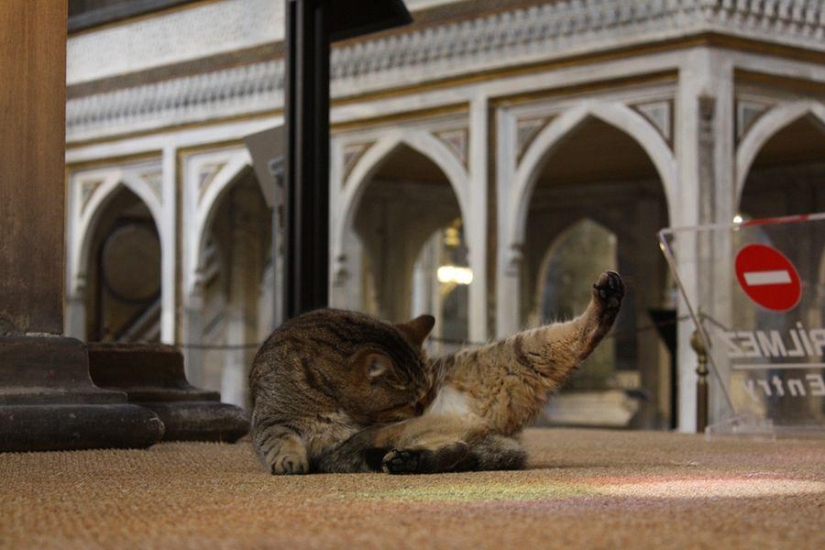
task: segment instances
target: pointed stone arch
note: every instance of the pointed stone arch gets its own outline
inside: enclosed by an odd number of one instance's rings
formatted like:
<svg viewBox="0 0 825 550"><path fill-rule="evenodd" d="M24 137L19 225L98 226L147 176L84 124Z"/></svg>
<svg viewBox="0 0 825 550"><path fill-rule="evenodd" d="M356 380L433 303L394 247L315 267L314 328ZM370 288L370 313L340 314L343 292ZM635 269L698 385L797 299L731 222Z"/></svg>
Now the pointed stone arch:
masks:
<svg viewBox="0 0 825 550"><path fill-rule="evenodd" d="M251 156L245 148L233 147L194 154L186 160L184 202L185 220L182 307L181 339L191 345L183 346L189 379L210 390L218 390L227 402L242 406L248 399L247 371L254 354L254 343L273 328L260 316L265 309L268 320L273 313L272 293L266 300L261 292L275 292L271 285L265 291L262 286L268 268L274 274L276 258L271 258L272 212L266 203L253 169ZM226 345L226 349L209 349L215 345Z"/></svg>
<svg viewBox="0 0 825 550"><path fill-rule="evenodd" d="M359 259L363 253L361 244L354 242L355 226L363 200L375 177L400 148L405 148L423 157L440 171L454 198L458 214L466 226L486 226L486 204L474 188L471 193L469 170L448 144L427 129L397 127L372 135L369 140L373 143L344 178L341 174L333 191L334 201L331 210L331 298L336 307L361 307L363 293L360 284L362 271ZM468 330L475 335L480 334L487 315L486 246L487 233L476 231L465 234L469 265L478 275L471 284L470 293ZM486 200L486 189L483 194Z"/></svg>
<svg viewBox="0 0 825 550"><path fill-rule="evenodd" d="M252 160L247 150L243 149L222 156L217 171L209 176L209 184L203 190L193 189L194 183L190 177L187 205L188 214L191 218L188 231L186 273L185 280L187 295L195 291L198 281L198 273L201 263L209 226L222 197L227 193L233 183L244 174L251 170ZM204 162L215 162L210 159Z"/></svg>
<svg viewBox="0 0 825 550"><path fill-rule="evenodd" d="M585 214L568 220L556 228L534 267L533 297L524 318L529 326L538 326L546 323L571 319L586 309L592 297L592 288L583 281L596 281L605 269L619 271L620 259L619 243L620 237L610 225L597 217ZM600 344L588 360L588 366L572 380L574 386L581 390L583 385L602 387L614 373L617 365L616 344L616 333L613 337Z"/></svg>
<svg viewBox="0 0 825 550"><path fill-rule="evenodd" d="M125 187L135 194L146 206L151 214L161 240L166 238L163 233L163 207L151 184L133 172L119 169L105 174L101 183L81 210L78 200L77 204L75 226L69 254L71 258L68 293L73 294L78 292L85 284L86 275L92 239L98 220L120 189Z"/></svg>
<svg viewBox="0 0 825 550"><path fill-rule="evenodd" d="M656 169L662 182L670 215L677 196L678 182L676 162L671 150L661 134L641 115L626 105L618 103L587 102L571 109L554 120L537 135L529 146L516 170L512 187L509 213L507 221L508 235L506 242L515 247L523 241L528 207L539 173L554 149L576 129L589 118L596 118L620 130L640 145Z"/></svg>
<svg viewBox="0 0 825 550"><path fill-rule="evenodd" d="M86 338L86 312L87 285L93 243L101 219L120 192L127 189L147 208L161 244L161 263L168 254L174 254L174 233L170 234L170 226L164 220L168 213L156 188L157 182L148 180L144 175L157 173L156 166L141 165L113 168L76 174L72 179L69 220L67 231L66 312L64 331L67 335L79 338ZM170 316L172 308L168 305L174 301L174 289L162 283L162 316ZM171 333L167 328L164 333L162 324L162 335ZM94 184L89 188L89 181Z"/></svg>
<svg viewBox="0 0 825 550"><path fill-rule="evenodd" d="M775 107L758 119L754 124L740 144L736 152L736 186L735 190L736 204L740 204L746 181L752 166L758 155L769 140L782 130L798 120L807 116L812 116L820 123L825 125L825 105L815 101L806 100L789 103Z"/></svg>
<svg viewBox="0 0 825 550"><path fill-rule="evenodd" d="M469 212L469 176L466 168L444 142L424 130L396 130L382 137L363 154L344 182L334 235L333 258L339 258L345 248L344 239L351 228L361 199L368 185L385 160L400 146L405 145L420 153L432 161L446 176L457 199L462 216L466 220ZM483 242L472 242L470 246L483 246Z"/></svg>
<svg viewBox="0 0 825 550"><path fill-rule="evenodd" d="M585 100L562 112L538 133L518 162L514 153L514 114L504 112L499 119L504 121L498 152L499 167L497 183L501 200L497 266L497 336L501 338L522 329L535 299L531 294L538 286L538 265L552 226L552 235L562 235L555 224L559 218L569 219L569 228L583 218L593 220L617 237L615 252L616 267L630 279L645 280L645 286L636 291L623 309L623 324L628 330L630 346L624 346L611 364L633 365L641 387L658 389L662 366L656 334L635 331L647 309L661 305L664 290L661 282L664 262L655 242L655 233L676 211L680 193L678 172L674 153L658 129L642 115L623 103L611 101ZM640 408L639 425L653 425L658 422L660 402ZM617 151L633 154L626 164L606 153L604 163L594 162L601 152L615 146ZM574 279L583 291L589 291L589 285L580 278L595 276L588 268ZM645 246L637 246L626 253L621 250L641 241L640 235L648 236ZM621 223L630 224L627 231L616 230ZM571 155L567 165L561 153ZM635 189L635 194L626 196L626 189ZM595 128L599 133L587 134Z"/></svg>
<svg viewBox="0 0 825 550"><path fill-rule="evenodd" d="M558 245L562 239L573 231L578 227L589 223L594 225L605 232L618 237L617 231L608 223L598 217L589 215L581 215L566 221L563 225L560 225L548 247L542 260L542 265L546 262L548 257Z"/></svg>
<svg viewBox="0 0 825 550"><path fill-rule="evenodd" d="M562 225L560 224L548 246L546 247L539 263L534 283L537 291L541 290L546 282L548 273L553 256L558 252L558 248L564 241L568 237L579 228L590 224L595 227L599 231L611 236L618 241L619 235L610 224L605 222L597 217L586 215L569 219ZM537 303L533 306L540 306L543 300L539 292L536 292ZM606 266L604 267L616 270L618 266ZM618 250L616 250L617 258L618 262Z"/></svg>

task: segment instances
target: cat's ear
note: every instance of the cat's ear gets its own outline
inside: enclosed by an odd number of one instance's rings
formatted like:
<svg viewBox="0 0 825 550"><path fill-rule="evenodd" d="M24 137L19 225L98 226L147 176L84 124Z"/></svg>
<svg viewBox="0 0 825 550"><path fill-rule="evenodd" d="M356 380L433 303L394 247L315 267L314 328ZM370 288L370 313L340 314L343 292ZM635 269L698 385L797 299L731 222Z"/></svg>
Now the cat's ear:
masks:
<svg viewBox="0 0 825 550"><path fill-rule="evenodd" d="M412 341L416 346L421 346L431 331L435 323L435 319L433 316L424 314L406 323L396 325L396 327Z"/></svg>

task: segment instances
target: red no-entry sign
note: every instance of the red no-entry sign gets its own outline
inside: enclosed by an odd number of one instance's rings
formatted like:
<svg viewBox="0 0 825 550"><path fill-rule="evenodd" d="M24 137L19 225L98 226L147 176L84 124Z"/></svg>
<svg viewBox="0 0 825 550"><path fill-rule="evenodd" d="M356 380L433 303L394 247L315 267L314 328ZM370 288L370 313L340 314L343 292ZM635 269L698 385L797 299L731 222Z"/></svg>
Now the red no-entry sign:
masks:
<svg viewBox="0 0 825 550"><path fill-rule="evenodd" d="M768 309L781 312L789 310L797 305L801 296L801 285L799 276L793 264L779 251L769 246L758 244L751 244L741 249L736 256L735 267L738 282L747 295L755 302L761 306Z"/></svg>

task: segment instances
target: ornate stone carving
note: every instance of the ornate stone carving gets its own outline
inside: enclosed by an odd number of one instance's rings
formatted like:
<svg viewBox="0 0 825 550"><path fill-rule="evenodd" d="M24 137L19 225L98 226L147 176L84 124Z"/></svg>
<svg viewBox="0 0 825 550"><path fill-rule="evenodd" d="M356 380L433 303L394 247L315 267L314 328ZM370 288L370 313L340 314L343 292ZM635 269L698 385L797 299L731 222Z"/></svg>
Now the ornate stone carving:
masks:
<svg viewBox="0 0 825 550"><path fill-rule="evenodd" d="M340 254L335 259L333 271L333 285L337 288L341 288L345 286L351 275L347 267L348 260L346 254Z"/></svg>
<svg viewBox="0 0 825 550"><path fill-rule="evenodd" d="M225 162L214 162L210 163L206 163L199 167L198 174L198 203L202 200L205 194L216 177L227 163Z"/></svg>
<svg viewBox="0 0 825 550"><path fill-rule="evenodd" d="M191 76L73 99L67 102L67 140L91 139L131 131L136 131L216 117L239 115L270 110L283 104L283 60L255 64Z"/></svg>
<svg viewBox="0 0 825 550"><path fill-rule="evenodd" d="M741 142L756 121L772 107L770 104L756 101L746 100L736 100L736 115L735 122L736 128L735 132L737 143Z"/></svg>
<svg viewBox="0 0 825 550"><path fill-rule="evenodd" d="M517 155L517 160L520 162L524 154L527 150L529 146L540 132L547 126L554 117L545 117L541 118L530 118L517 121L517 143L516 147Z"/></svg>
<svg viewBox="0 0 825 550"><path fill-rule="evenodd" d="M332 98L396 87L401 76L409 83L423 82L572 55L578 52L610 49L711 31L774 44L780 44L825 52L825 6L821 0L561 0L498 12L475 18L347 45L332 50ZM272 110L283 103L283 60L274 60L72 99L67 103L67 139L71 142L219 117L226 117ZM260 19L260 25L272 25L267 19Z"/></svg>
<svg viewBox="0 0 825 550"><path fill-rule="evenodd" d="M85 299L88 288L88 278L87 273L84 271L76 274L76 275L73 279L73 283L69 289L69 299L74 300L81 301Z"/></svg>
<svg viewBox="0 0 825 550"><path fill-rule="evenodd" d="M92 197L97 189L103 184L104 180L100 179L82 181L80 184L81 206L80 210L81 214L85 211Z"/></svg>
<svg viewBox="0 0 825 550"><path fill-rule="evenodd" d="M672 145L672 100L661 100L652 102L633 105L631 107L638 112L656 128L668 144Z"/></svg>
<svg viewBox="0 0 825 550"><path fill-rule="evenodd" d="M465 168L468 166L468 155L469 135L467 127L458 129L438 132L434 134L440 141L444 143L457 158Z"/></svg>
<svg viewBox="0 0 825 550"><path fill-rule="evenodd" d="M519 276L524 259L523 246L520 242L516 244L512 244L508 252L505 271L505 274L510 277L517 277Z"/></svg>
<svg viewBox="0 0 825 550"><path fill-rule="evenodd" d="M700 222L705 223L712 223L715 219L716 210L715 191L716 182L714 157L715 139L716 98L711 96L700 96L698 100L699 119L698 124L698 157L699 161L698 172L698 184L700 192Z"/></svg>
<svg viewBox="0 0 825 550"><path fill-rule="evenodd" d="M161 171L150 171L139 174L140 176L147 184L157 198L158 202L162 204L163 200L162 186L163 180Z"/></svg>
<svg viewBox="0 0 825 550"><path fill-rule="evenodd" d="M357 163L366 152L375 142L368 142L366 143L359 143L349 144L345 146L343 151L344 157L344 175L343 184L345 184L350 174Z"/></svg>

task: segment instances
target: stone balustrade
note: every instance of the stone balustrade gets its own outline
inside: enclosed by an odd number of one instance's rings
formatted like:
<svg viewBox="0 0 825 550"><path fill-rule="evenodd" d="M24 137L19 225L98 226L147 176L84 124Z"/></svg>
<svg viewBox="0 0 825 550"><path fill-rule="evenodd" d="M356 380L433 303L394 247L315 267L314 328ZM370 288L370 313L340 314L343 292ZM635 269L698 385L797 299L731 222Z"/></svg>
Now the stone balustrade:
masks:
<svg viewBox="0 0 825 550"><path fill-rule="evenodd" d="M825 52L825 3L821 0L560 0L459 21L393 34L380 38L352 43L333 49L331 72L333 98L396 87L400 78L411 84L518 65L706 33L713 33ZM72 142L217 118L277 109L283 101L283 61L279 59L71 99L67 107L67 140Z"/></svg>

